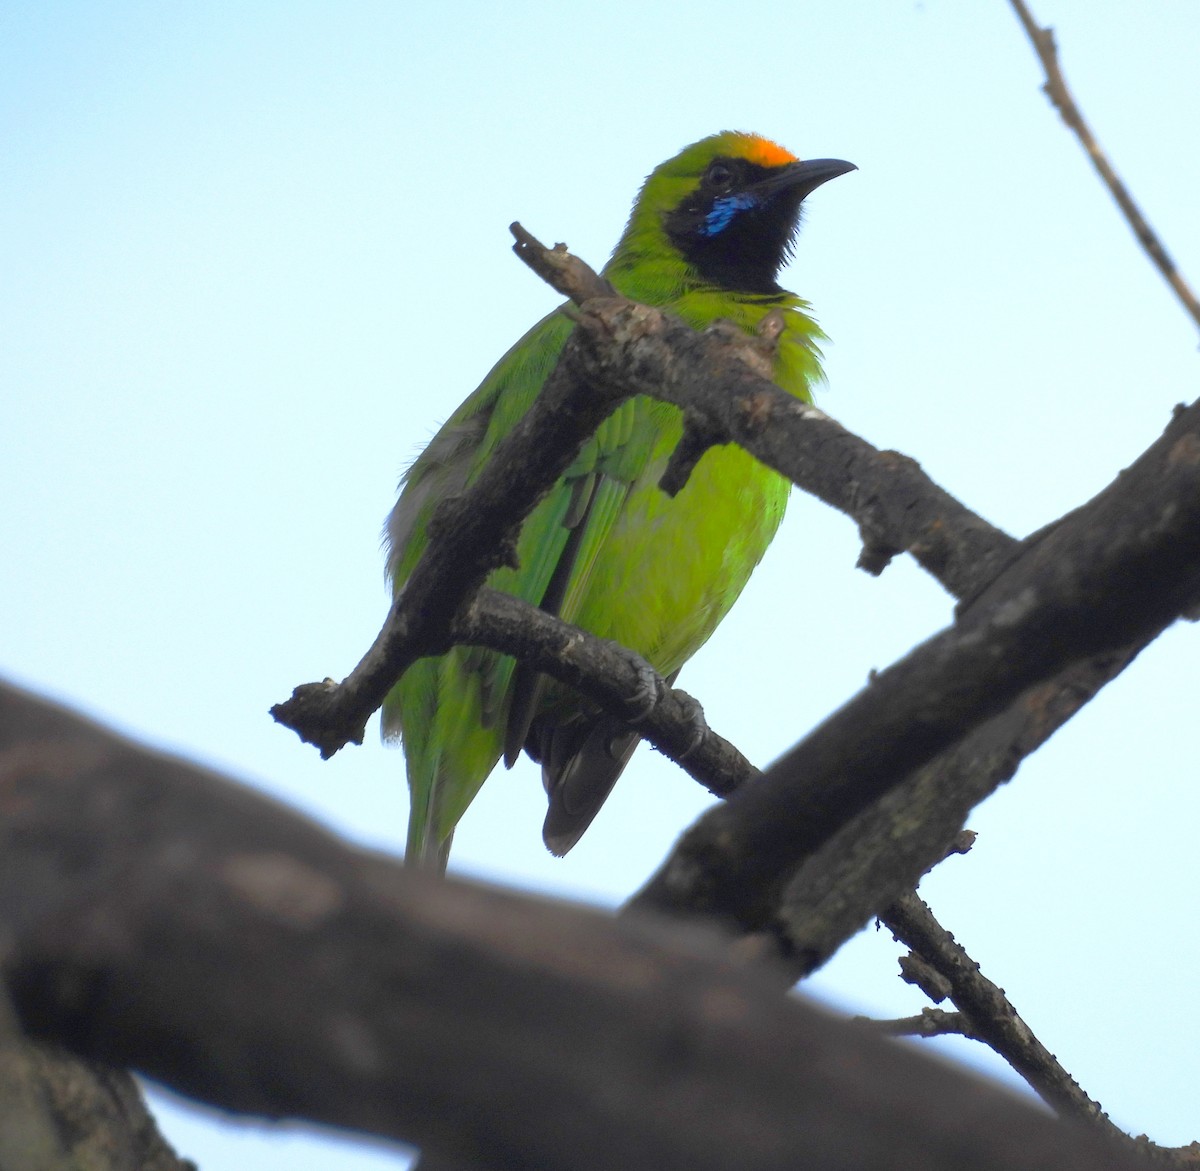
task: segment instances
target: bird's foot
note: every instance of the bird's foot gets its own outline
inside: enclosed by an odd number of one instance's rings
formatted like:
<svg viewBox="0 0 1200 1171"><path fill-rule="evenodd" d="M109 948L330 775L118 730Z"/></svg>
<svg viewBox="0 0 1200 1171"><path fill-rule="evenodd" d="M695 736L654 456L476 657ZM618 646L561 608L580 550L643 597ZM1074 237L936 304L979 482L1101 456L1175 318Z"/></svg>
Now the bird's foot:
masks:
<svg viewBox="0 0 1200 1171"><path fill-rule="evenodd" d="M700 747L710 730L707 724L702 706L699 701L689 694L675 688L672 693L684 711L684 717L690 726L691 739L687 746L675 759L681 764Z"/></svg>
<svg viewBox="0 0 1200 1171"><path fill-rule="evenodd" d="M638 657L635 664L637 683L635 691L627 698L623 718L630 724L635 726L647 717L659 703L662 694L667 685L648 663Z"/></svg>

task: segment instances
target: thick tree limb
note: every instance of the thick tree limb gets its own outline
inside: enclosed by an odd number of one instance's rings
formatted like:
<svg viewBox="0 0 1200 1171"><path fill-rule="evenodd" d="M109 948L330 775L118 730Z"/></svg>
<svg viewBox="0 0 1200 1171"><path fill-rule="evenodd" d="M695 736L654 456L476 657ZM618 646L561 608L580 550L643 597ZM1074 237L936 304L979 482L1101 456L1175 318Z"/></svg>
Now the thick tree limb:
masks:
<svg viewBox="0 0 1200 1171"><path fill-rule="evenodd" d="M773 914L774 928L781 936L792 976L797 979L811 973L833 955L842 944L895 899L914 888L922 875L944 857L971 810L1015 774L1019 764L1131 663L1140 647L1093 657L1026 691L1011 705L919 769L847 823L814 852L790 876Z"/></svg>
<svg viewBox="0 0 1200 1171"><path fill-rule="evenodd" d="M1010 704L1022 692L1089 656L1115 653L1153 637L1193 604L1200 591L1200 406L1180 408L1161 438L1106 490L1043 534L960 614L957 622L875 677L867 687L770 768L761 783L742 788L692 827L632 905L675 913L714 915L752 931L769 924L788 873L842 827L911 773Z"/></svg>
<svg viewBox="0 0 1200 1171"><path fill-rule="evenodd" d="M59 1046L38 1044L9 1035L0 1046L0 1167L7 1171L196 1171L195 1164L177 1157L161 1135L135 1081L127 1072L80 1059Z"/></svg>
<svg viewBox="0 0 1200 1171"><path fill-rule="evenodd" d="M779 996L758 974L719 962L705 936L423 876L345 844L312 823L209 772L143 749L24 693L0 693L0 919L9 943L2 969L25 1027L91 1057L138 1068L184 1092L229 1110L312 1120L423 1144L443 1166L705 1171L803 1166L818 1171L880 1166L945 1171L1054 1167L1058 1171L1131 1171L1142 1163L1094 1136L1058 1123L1004 1093Z"/></svg>
<svg viewBox="0 0 1200 1171"><path fill-rule="evenodd" d="M1024 0L1009 0L1042 65L1046 79L1043 89L1065 123L1077 136L1096 171L1116 202L1138 241L1152 263L1167 282L1192 320L1200 327L1200 303L1164 246L1108 160L1068 89L1059 62L1053 29L1039 26Z"/></svg>

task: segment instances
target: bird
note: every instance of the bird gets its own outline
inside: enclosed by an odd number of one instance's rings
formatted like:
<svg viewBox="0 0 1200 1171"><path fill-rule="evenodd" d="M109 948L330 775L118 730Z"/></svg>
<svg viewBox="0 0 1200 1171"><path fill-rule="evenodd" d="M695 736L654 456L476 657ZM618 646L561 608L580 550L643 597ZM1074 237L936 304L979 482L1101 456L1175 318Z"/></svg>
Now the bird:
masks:
<svg viewBox="0 0 1200 1171"><path fill-rule="evenodd" d="M637 653L670 682L725 618L781 523L791 484L733 443L705 452L681 491L671 498L657 484L683 431L681 410L643 395L629 399L610 415L523 524L517 542L517 566L495 569L486 584ZM800 159L767 137L727 130L691 144L649 173L636 198L625 229L602 274L621 296L669 311L697 330L724 320L752 334L770 312L784 319L774 359L774 382L806 403L822 377L819 344L824 338L806 302L778 285L779 271L791 257L805 198L827 181L857 168L841 159ZM511 767L522 751L541 764L548 805L542 839L560 857L575 845L602 806L640 739L627 725L593 706L569 688L492 650L461 646L411 665L382 705L384 740L402 742L411 797L406 861L444 872L455 827L501 758ZM564 305L538 322L502 357L406 470L384 531L388 579L398 595L427 546L430 520L439 502L464 491L534 400L574 327Z"/></svg>

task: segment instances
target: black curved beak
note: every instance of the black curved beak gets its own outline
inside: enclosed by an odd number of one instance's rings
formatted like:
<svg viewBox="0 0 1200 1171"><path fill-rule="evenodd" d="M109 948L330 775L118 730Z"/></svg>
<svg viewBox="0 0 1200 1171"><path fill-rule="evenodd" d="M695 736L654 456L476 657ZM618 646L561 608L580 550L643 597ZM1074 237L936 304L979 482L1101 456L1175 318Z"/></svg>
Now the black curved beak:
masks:
<svg viewBox="0 0 1200 1171"><path fill-rule="evenodd" d="M818 187L830 180L857 169L855 164L839 159L826 158L798 161L780 168L778 172L763 180L761 186L770 192L786 188L798 190L801 201Z"/></svg>

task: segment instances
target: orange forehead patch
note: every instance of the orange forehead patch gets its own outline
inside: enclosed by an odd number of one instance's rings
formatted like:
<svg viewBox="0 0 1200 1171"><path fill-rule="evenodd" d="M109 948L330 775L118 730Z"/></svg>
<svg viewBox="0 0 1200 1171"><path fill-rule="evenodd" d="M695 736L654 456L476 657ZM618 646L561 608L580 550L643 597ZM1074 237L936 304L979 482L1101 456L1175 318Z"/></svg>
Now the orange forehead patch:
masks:
<svg viewBox="0 0 1200 1171"><path fill-rule="evenodd" d="M749 161L765 167L774 167L796 162L796 156L772 141L758 136L747 136L743 139L744 147L740 153Z"/></svg>

